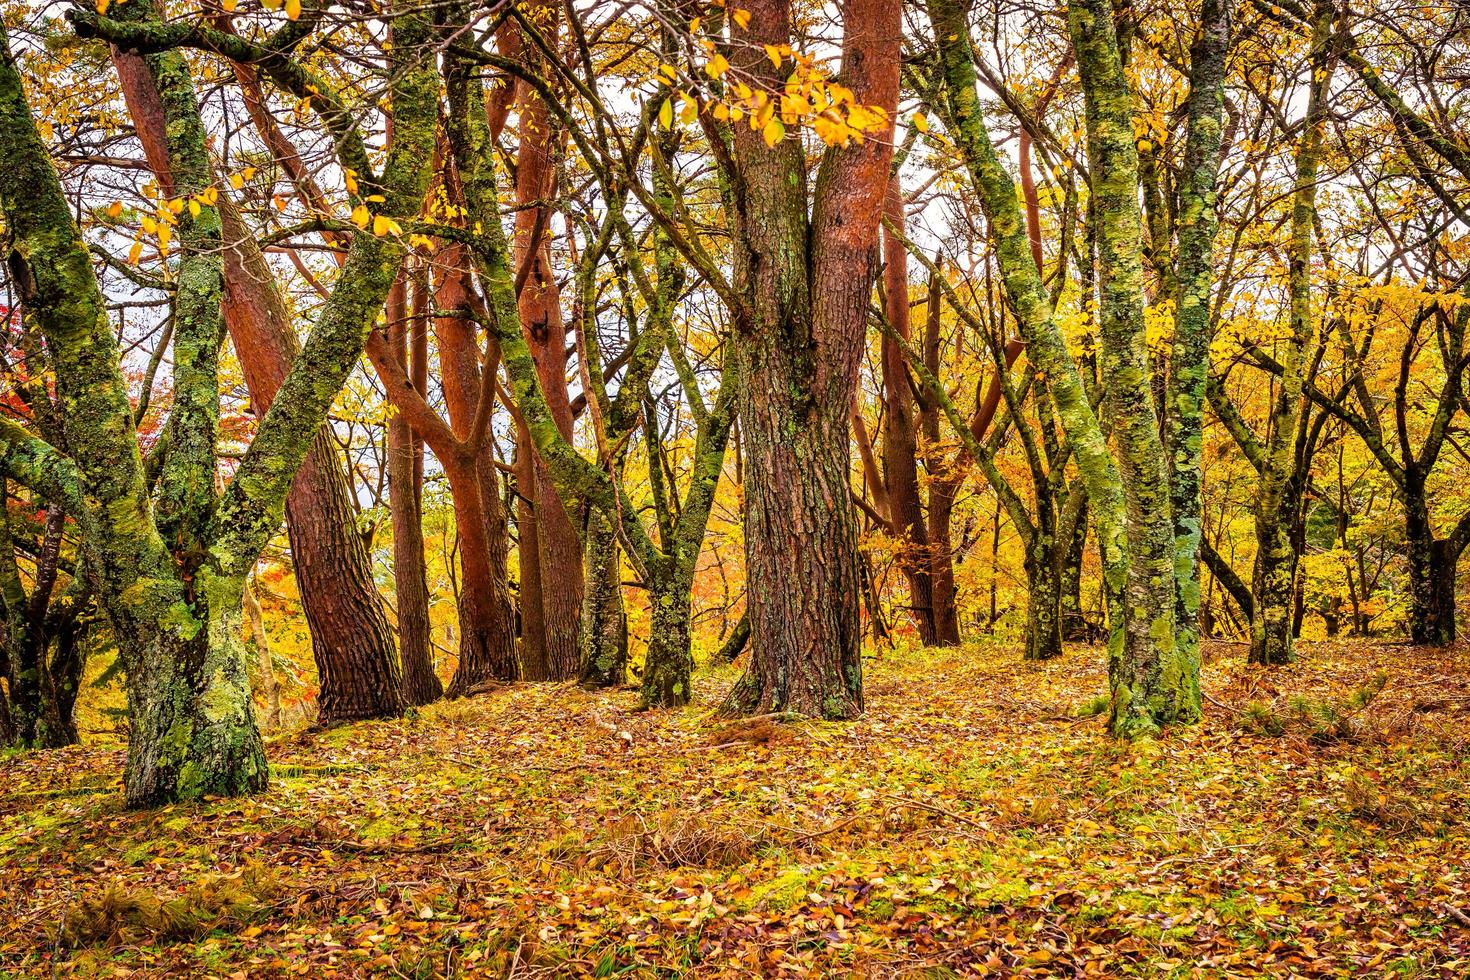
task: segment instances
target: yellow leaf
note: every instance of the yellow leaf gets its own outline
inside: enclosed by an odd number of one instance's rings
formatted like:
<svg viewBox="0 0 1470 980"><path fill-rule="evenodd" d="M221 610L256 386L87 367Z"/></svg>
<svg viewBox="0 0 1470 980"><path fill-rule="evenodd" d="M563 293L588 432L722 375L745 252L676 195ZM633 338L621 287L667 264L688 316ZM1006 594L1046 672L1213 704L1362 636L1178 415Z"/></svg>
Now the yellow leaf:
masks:
<svg viewBox="0 0 1470 980"><path fill-rule="evenodd" d="M302 7L301 0L285 0L285 9L288 19L295 20L299 18L302 12Z"/></svg>
<svg viewBox="0 0 1470 980"><path fill-rule="evenodd" d="M365 228L372 219L370 212L364 204L360 204L351 212L350 219L358 228Z"/></svg>
<svg viewBox="0 0 1470 980"><path fill-rule="evenodd" d="M784 138L785 132L785 128L782 124L779 119L772 117L765 125L762 130L762 138L769 147L773 147Z"/></svg>
<svg viewBox="0 0 1470 980"><path fill-rule="evenodd" d="M232 12L236 9L238 0L221 0L222 9L227 13Z"/></svg>
<svg viewBox="0 0 1470 980"><path fill-rule="evenodd" d="M705 65L706 74L713 79L717 79L727 71L730 67L727 59L721 54L715 54Z"/></svg>
<svg viewBox="0 0 1470 980"><path fill-rule="evenodd" d="M230 176L229 180L232 188L238 190L242 188L244 183L244 177L240 174L237 173Z"/></svg>
<svg viewBox="0 0 1470 980"><path fill-rule="evenodd" d="M924 113L915 113L912 119L912 123L915 129L921 133L927 133L929 128L927 117Z"/></svg>
<svg viewBox="0 0 1470 980"><path fill-rule="evenodd" d="M110 204L106 210L107 217L115 219L120 216L123 209L123 204L119 201L115 201Z"/></svg>
<svg viewBox="0 0 1470 980"><path fill-rule="evenodd" d="M374 235L381 237L390 233L398 233L402 230L393 219L383 215L374 215L372 221L372 230Z"/></svg>
<svg viewBox="0 0 1470 980"><path fill-rule="evenodd" d="M751 15L750 11L742 8L737 8L731 12L731 16L736 25L742 29L747 29L751 20Z"/></svg>
<svg viewBox="0 0 1470 980"><path fill-rule="evenodd" d="M190 199L188 203L188 207L191 217L198 218L201 213L201 207L199 203L196 199Z"/></svg>
<svg viewBox="0 0 1470 980"><path fill-rule="evenodd" d="M127 261L129 265L136 265L139 260L143 246L141 241L135 241L129 253Z"/></svg>
<svg viewBox="0 0 1470 980"><path fill-rule="evenodd" d="M773 66L779 68L782 60L782 56L780 48L774 45L766 44L764 49Z"/></svg>
<svg viewBox="0 0 1470 980"><path fill-rule="evenodd" d="M99 15L105 15L110 4L110 0L96 0L96 10Z"/></svg>
<svg viewBox="0 0 1470 980"><path fill-rule="evenodd" d="M666 99L660 108L658 118L660 125L665 128L671 127L673 120L672 100Z"/></svg>
<svg viewBox="0 0 1470 980"><path fill-rule="evenodd" d="M268 11L273 11L279 9L282 4L282 0L262 0L262 7Z"/></svg>

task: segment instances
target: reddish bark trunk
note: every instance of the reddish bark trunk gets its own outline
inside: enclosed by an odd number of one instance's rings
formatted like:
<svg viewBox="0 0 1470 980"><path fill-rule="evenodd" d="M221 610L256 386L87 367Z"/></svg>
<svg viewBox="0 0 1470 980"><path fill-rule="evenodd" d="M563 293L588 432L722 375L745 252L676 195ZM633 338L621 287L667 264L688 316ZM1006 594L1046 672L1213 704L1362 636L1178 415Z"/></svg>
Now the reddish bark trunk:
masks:
<svg viewBox="0 0 1470 980"><path fill-rule="evenodd" d="M522 85L517 106L520 133L516 180L516 199L521 208L516 214L514 264L517 270L530 266L518 298L520 318L549 408L563 437L571 439L573 419L567 385L566 335L550 252L550 208L527 206L551 197L555 187L553 125L550 112L540 97ZM573 679L580 673L580 618L583 599L583 564L579 536L543 462L537 459L534 484L523 484L522 491L536 509L534 549L538 555L545 655L544 664L527 662L527 679ZM547 36L555 37L560 6L547 0L533 0L525 5L526 13ZM526 528L521 530L524 583Z"/></svg>
<svg viewBox="0 0 1470 980"><path fill-rule="evenodd" d="M911 611L923 645L934 645L936 638L928 532L924 517L918 477L918 444L914 402L900 344L885 336L881 351L885 404L883 455L890 533L899 544L898 564L909 585ZM894 230L883 235L884 287L887 320L894 331L907 342L911 334L905 234L905 210L897 175L890 180L884 204L884 215Z"/></svg>
<svg viewBox="0 0 1470 980"><path fill-rule="evenodd" d="M791 711L830 718L853 718L863 711L860 611L862 576L849 488L849 416L874 280L879 218L892 155L891 133L870 133L865 141L828 154L817 177L814 205L808 218L806 164L799 140L788 139L768 148L758 133L735 126L732 152L740 177L735 245L736 292L746 298L732 355L743 381L738 417L744 445L748 596L753 645L748 670L730 694L729 709L746 712ZM900 9L888 0L849 0L843 5L844 45L841 79L859 102L895 112L899 81ZM752 16L732 57L737 69L776 89L787 72L766 60L763 47L791 42L790 0L757 0L746 5Z"/></svg>
<svg viewBox="0 0 1470 980"><path fill-rule="evenodd" d="M433 667L429 605L421 511L421 473L416 469L418 442L402 413L394 413L388 422L388 485L393 536L395 589L399 643L402 665L404 694L409 703L421 706L442 697L444 688ZM424 312L426 289L416 289L411 316L405 302L406 283L400 279L388 301L389 343L395 357L408 371L408 339ZM415 362L410 377L419 374L419 365ZM415 381L416 390L423 391Z"/></svg>

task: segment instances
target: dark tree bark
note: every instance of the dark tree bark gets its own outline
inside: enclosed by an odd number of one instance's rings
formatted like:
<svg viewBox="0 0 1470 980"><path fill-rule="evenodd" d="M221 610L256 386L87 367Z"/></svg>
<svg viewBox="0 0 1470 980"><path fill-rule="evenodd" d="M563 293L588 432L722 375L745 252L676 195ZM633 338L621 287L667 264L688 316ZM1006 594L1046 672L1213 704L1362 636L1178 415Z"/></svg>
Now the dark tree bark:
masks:
<svg viewBox="0 0 1470 980"><path fill-rule="evenodd" d="M825 718L853 718L863 713L860 611L862 583L854 517L848 491L848 420L874 276L873 254L893 150L888 133L870 133L862 144L828 151L819 170L810 217L805 164L799 140L786 139L770 147L749 127L735 126L732 152L738 179L735 245L736 291L748 304L737 319L734 369L742 376L739 416L745 462L747 573L753 648L749 666L726 703L733 712L792 711ZM845 0L842 78L859 103L881 106L891 117L896 108L901 27L899 5L879 0ZM762 0L748 5L752 17L731 62L759 82L779 89L787 70L773 66L760 46L791 43L791 10L787 0Z"/></svg>

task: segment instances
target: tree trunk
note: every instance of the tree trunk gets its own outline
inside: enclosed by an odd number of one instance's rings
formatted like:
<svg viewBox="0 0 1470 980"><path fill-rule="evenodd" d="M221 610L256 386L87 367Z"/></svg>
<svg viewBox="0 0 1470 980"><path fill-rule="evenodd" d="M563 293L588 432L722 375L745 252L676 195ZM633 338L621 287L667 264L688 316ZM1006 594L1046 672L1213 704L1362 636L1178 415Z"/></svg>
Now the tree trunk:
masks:
<svg viewBox="0 0 1470 980"><path fill-rule="evenodd" d="M1190 661L1197 673L1199 658L1200 559L1203 416L1211 334L1210 305L1214 272L1210 261L1217 227L1217 184L1222 139L1223 81L1229 47L1230 0L1203 0L1200 9L1201 30L1191 49L1188 133L1179 195L1176 332L1169 363L1168 396L1165 401L1170 469L1170 495L1175 545L1175 627L1182 657ZM1167 235L1154 236L1155 249L1164 250Z"/></svg>
<svg viewBox="0 0 1470 980"><path fill-rule="evenodd" d="M387 425L387 458L389 502L393 533L393 565L398 632L405 700L412 705L424 705L441 698L444 686L434 671L421 505L422 470L418 464L422 446L402 412L394 412ZM407 304L403 302L404 282L401 278L389 300L389 342L395 356L408 371L416 389L425 395L426 359L416 348L413 363L408 364L408 336L427 330L423 320L428 293L427 284L420 282L415 290L411 319L404 319Z"/></svg>
<svg viewBox="0 0 1470 980"><path fill-rule="evenodd" d="M622 601L620 552L614 530L603 513L598 508L590 508L588 515L585 550L585 589L582 619L582 658L581 683L586 687L600 688L621 686L626 680L628 645L626 617ZM650 650L657 639L656 624L650 639Z"/></svg>
<svg viewBox="0 0 1470 980"><path fill-rule="evenodd" d="M295 477L287 503L287 529L320 682L320 720L325 724L401 714L404 707L399 667L390 629L372 578L370 559L358 533L346 476L329 430L324 426ZM263 418L300 349L289 313L267 262L224 189L218 198L225 270L223 314L244 373L255 415ZM144 59L117 50L113 58L129 109L147 134L142 140L149 165L165 192L172 195L174 182L164 135L164 115L158 91Z"/></svg>
<svg viewBox="0 0 1470 980"><path fill-rule="evenodd" d="M1094 632L1083 611L1081 597L1081 588L1083 565L1085 558L1088 524L1087 503L1083 502L1077 515L1073 532L1066 551L1061 572L1061 614L1063 639L1072 642L1086 642L1093 639ZM1085 493L1085 489L1078 487L1071 491Z"/></svg>
<svg viewBox="0 0 1470 980"><path fill-rule="evenodd" d="M669 582L661 582L649 589L651 620L649 640L641 689L641 705L648 707L678 707L689 703L691 696L691 678L693 663L691 649L691 604L690 583L676 571Z"/></svg>
<svg viewBox="0 0 1470 980"><path fill-rule="evenodd" d="M898 566L908 581L910 596L909 607L922 643L928 647L936 642L929 543L919 486L917 430L912 392L900 345L886 336L880 349L885 403L883 450L884 481L887 493L889 529L898 546ZM890 326L906 343L910 336L910 316L903 199L896 175L889 182L883 211L888 222L883 237L885 311Z"/></svg>
<svg viewBox="0 0 1470 980"><path fill-rule="evenodd" d="M550 229L551 207L546 202L554 197L556 175L552 166L554 125L548 106L529 86L522 86L518 109L520 140L516 161L516 196L520 206L515 215L514 269L529 268L518 298L520 321L539 375L545 399L563 439L572 439L573 419L567 385L566 335L555 272L551 264ZM526 679L563 680L577 678L580 669L581 615L583 600L583 560L577 530L560 497L544 461L537 458L535 483L521 490L536 503L537 547L545 649L544 671L528 662ZM549 0L530 0L526 11L551 38L557 34L559 5Z"/></svg>
<svg viewBox="0 0 1470 980"><path fill-rule="evenodd" d="M550 673L547 661L545 622L545 605L543 593L537 494L536 453L531 436L522 418L516 420L516 452L513 465L516 488L516 523L518 532L520 635L521 661L526 678L547 678Z"/></svg>
<svg viewBox="0 0 1470 980"><path fill-rule="evenodd" d="M143 807L204 797L241 795L265 788L269 772L252 707L242 630L243 578L206 575L202 580L204 600L208 607L208 626L193 633L124 614L113 619L125 635L119 643L129 643L137 652L128 673L130 720L129 754L123 782L128 806Z"/></svg>
<svg viewBox="0 0 1470 980"><path fill-rule="evenodd" d="M490 681L506 681L520 679L520 665L516 656L512 619L504 595L504 572L497 572L493 558L480 476L475 460L461 457L450 460L441 460L451 491L457 522L461 576L459 599L460 658L447 692L450 697L460 697L473 693Z"/></svg>
<svg viewBox="0 0 1470 980"><path fill-rule="evenodd" d="M788 138L771 147L749 127L734 126L732 154L743 189L736 217L735 292L746 299L730 356L740 381L739 416L745 459L747 576L753 648L747 672L731 692L727 708L739 712L791 711L832 719L857 717L863 710L860 609L862 581L853 508L850 501L848 412L856 382L874 276L880 214L892 156L891 127L885 125L862 143L828 151L817 174L810 215L802 141ZM842 75L858 102L896 112L902 28L899 7L885 0L845 0ZM790 44L792 24L789 0L763 0L750 4L749 44L733 51L735 66L763 85L780 86L788 72L768 60L761 45Z"/></svg>
<svg viewBox="0 0 1470 980"><path fill-rule="evenodd" d="M1061 656L1063 652L1062 613L1062 575L1052 548L1044 536L1038 533L1025 562L1028 586L1026 642L1024 657L1028 660L1046 660Z"/></svg>
<svg viewBox="0 0 1470 980"><path fill-rule="evenodd" d="M942 646L959 645L960 639L953 566L952 515L958 484L952 461L942 458L938 447L940 440L940 409L932 396L923 394L920 408L920 423L928 449L926 468L929 476L928 501L927 509L931 592L935 643ZM941 335L942 285L936 273L931 275L927 293L923 354L925 369L935 378L941 377L940 360Z"/></svg>
<svg viewBox="0 0 1470 980"><path fill-rule="evenodd" d="M1410 586L1409 632L1411 643L1432 646L1448 646L1454 644L1456 633L1455 619L1457 558L1449 541L1434 539L1427 502L1421 492L1405 494L1406 532Z"/></svg>
<svg viewBox="0 0 1470 980"><path fill-rule="evenodd" d="M1253 579L1253 608L1249 662L1264 665L1282 665L1294 661L1293 629L1296 573L1298 556L1285 520L1258 512L1256 519L1257 553Z"/></svg>
<svg viewBox="0 0 1470 980"><path fill-rule="evenodd" d="M262 691L265 697L267 708L264 729L280 728L282 719L282 709L278 684L276 679L269 642L264 626L262 613L253 584L247 582L243 597L244 616L249 630L250 644L255 646Z"/></svg>

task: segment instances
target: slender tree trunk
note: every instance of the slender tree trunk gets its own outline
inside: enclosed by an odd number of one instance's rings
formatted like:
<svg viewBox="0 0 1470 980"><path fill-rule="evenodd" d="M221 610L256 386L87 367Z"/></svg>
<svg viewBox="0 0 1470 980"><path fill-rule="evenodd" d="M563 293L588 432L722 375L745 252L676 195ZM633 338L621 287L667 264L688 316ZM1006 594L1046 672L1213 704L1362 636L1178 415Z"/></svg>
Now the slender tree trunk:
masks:
<svg viewBox="0 0 1470 980"><path fill-rule="evenodd" d="M885 336L881 350L885 406L883 446L884 481L887 493L889 530L898 544L898 565L908 582L910 610L923 645L935 645L936 637L928 530L924 517L918 477L918 440L912 392L899 343ZM883 245L886 315L890 326L906 343L910 336L910 316L903 200L897 176L890 180L884 204L885 227Z"/></svg>
<svg viewBox="0 0 1470 980"><path fill-rule="evenodd" d="M1223 81L1229 44L1229 0L1204 0L1200 8L1201 32L1191 48L1190 65L1189 124L1179 196L1177 298L1174 346L1169 360L1168 397L1165 402L1170 468L1170 500L1174 530L1175 626L1181 654L1197 674L1199 658L1200 557L1203 418L1211 334L1210 307L1213 278L1211 258L1217 223L1217 185L1223 126ZM1163 250L1161 236L1154 237L1156 250Z"/></svg>
<svg viewBox="0 0 1470 980"><path fill-rule="evenodd" d="M1061 573L1061 614L1063 639L1072 642L1084 642L1092 639L1093 631L1085 616L1082 605L1081 588L1083 565L1085 558L1088 524L1087 504L1085 500L1081 505L1071 537L1067 545ZM1078 487L1070 491L1085 493L1085 489Z"/></svg>
<svg viewBox="0 0 1470 980"><path fill-rule="evenodd" d="M931 395L921 395L920 424L928 450L926 467L930 478L927 509L931 591L935 644L945 646L959 645L960 639L953 566L952 515L958 484L953 462L942 458L938 449L940 438L940 409ZM942 286L937 272L930 277L927 293L923 355L925 368L935 379L942 376L940 369Z"/></svg>
<svg viewBox="0 0 1470 980"><path fill-rule="evenodd" d="M530 87L522 87L518 110L520 137L516 171L517 212L515 222L514 269L529 267L518 301L521 325L530 347L547 403L563 439L571 440L573 421L567 385L566 331L550 248L550 206L546 203L554 194L556 179L553 164L555 126L548 107ZM536 502L536 539L545 649L544 671L528 661L526 679L562 680L576 678L580 669L580 618L583 602L583 558L576 526L567 511L544 462L537 457L535 482L521 489ZM560 5L548 0L533 0L525 5L528 13L548 36L556 37Z"/></svg>
<svg viewBox="0 0 1470 980"><path fill-rule="evenodd" d="M421 501L422 472L417 464L421 446L404 414L395 411L389 419L387 429L387 456L389 503L393 534L393 565L404 696L409 704L424 705L443 696L443 685L434 670L431 642L430 604L424 548ZM417 378L427 373L427 364L408 363L408 336L421 328L428 291L424 282L415 291L411 317L404 301L405 280L401 277L389 299L389 342L394 355L409 373L421 395L426 393Z"/></svg>
<svg viewBox="0 0 1470 980"><path fill-rule="evenodd" d="M530 434L521 418L516 418L516 453L513 466L517 495L516 507L518 536L521 657L524 674L527 678L547 678L550 673L547 658L545 623L545 605L543 593L537 491L536 453Z"/></svg>
<svg viewBox="0 0 1470 980"><path fill-rule="evenodd" d="M266 700L267 710L264 728L269 729L279 728L282 720L282 709L278 683L276 679L269 641L264 626L262 613L253 583L247 582L244 592L243 607L246 624L249 630L250 642L256 649L261 688Z"/></svg>

